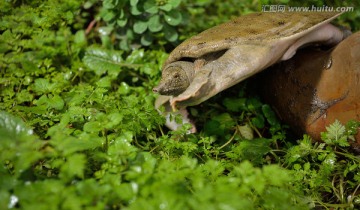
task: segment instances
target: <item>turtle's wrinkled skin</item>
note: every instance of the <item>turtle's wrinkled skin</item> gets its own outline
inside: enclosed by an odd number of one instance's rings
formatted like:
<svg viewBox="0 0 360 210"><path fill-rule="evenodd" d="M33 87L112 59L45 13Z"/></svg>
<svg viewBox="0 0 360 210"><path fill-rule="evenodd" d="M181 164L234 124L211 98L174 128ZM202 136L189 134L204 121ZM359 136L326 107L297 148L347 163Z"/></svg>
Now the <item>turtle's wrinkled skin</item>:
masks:
<svg viewBox="0 0 360 210"><path fill-rule="evenodd" d="M326 131L325 127L337 120L344 124L351 120L360 120L360 32L356 32L341 42L335 47L326 51L313 48L309 48L301 50L291 59L273 66L260 75L254 81L256 84L261 83L260 92L267 103L271 104L278 114L282 121L289 125L299 135L306 133L310 135L314 140L320 140L320 133ZM356 137L357 145L360 145L360 131ZM272 94L265 94L271 92Z"/></svg>
<svg viewBox="0 0 360 210"><path fill-rule="evenodd" d="M185 41L173 50L165 64L162 71L162 78L158 86L152 90L164 96L157 101L156 106L164 105L171 106L172 110L183 109L188 106L196 105L251 76L280 61L289 59L295 54L297 49L305 45L316 43L331 45L335 45L347 36L342 30L328 23L342 13L331 12L284 12L282 13L255 13L243 16L226 23L211 28Z"/></svg>

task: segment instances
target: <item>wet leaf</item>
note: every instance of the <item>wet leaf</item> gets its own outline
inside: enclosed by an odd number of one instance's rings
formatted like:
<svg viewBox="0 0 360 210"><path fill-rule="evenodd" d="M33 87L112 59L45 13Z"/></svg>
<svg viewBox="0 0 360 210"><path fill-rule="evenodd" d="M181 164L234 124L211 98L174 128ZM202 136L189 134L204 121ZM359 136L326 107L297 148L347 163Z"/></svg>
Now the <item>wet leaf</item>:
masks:
<svg viewBox="0 0 360 210"><path fill-rule="evenodd" d="M175 26L181 23L182 19L182 16L180 12L176 10L170 12L165 14L165 20L169 25L174 26Z"/></svg>

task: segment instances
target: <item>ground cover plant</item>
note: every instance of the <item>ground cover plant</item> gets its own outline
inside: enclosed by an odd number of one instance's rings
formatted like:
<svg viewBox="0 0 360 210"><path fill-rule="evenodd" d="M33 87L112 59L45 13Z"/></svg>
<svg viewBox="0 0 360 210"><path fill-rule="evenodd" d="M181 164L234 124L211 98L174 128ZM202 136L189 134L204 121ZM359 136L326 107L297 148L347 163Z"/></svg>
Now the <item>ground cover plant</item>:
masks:
<svg viewBox="0 0 360 210"><path fill-rule="evenodd" d="M0 4L0 209L203 209L360 209L360 160L357 150L348 146L360 123L352 121L345 125L335 122L322 135L323 143L314 143L306 134L299 139L291 135L289 129L278 120L269 105L263 103L245 82L238 85L189 110L199 127L199 133L187 134L187 126L177 131L168 131L164 126L165 119L154 109L154 101L157 96L151 90L159 81L161 67L169 52L183 40L207 28L242 14L260 10L262 4L284 4L301 5L303 2L273 1L246 1L240 4L236 1L127 0L82 1L78 0L18 1L0 1ZM358 30L359 11L345 15L338 21ZM327 2L309 2L316 5L331 4ZM344 2L331 2L335 5L346 6Z"/></svg>

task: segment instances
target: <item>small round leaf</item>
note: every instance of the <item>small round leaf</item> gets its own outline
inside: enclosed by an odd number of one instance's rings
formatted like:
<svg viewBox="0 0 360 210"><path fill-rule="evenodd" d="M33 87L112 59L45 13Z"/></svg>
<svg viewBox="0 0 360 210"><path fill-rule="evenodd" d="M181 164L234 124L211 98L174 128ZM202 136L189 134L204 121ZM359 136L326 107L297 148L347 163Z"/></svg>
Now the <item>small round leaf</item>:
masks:
<svg viewBox="0 0 360 210"><path fill-rule="evenodd" d="M148 46L152 43L153 39L153 37L148 33L144 34L141 38L141 44L144 46Z"/></svg>
<svg viewBox="0 0 360 210"><path fill-rule="evenodd" d="M131 9L131 14L134 15L138 15L142 14L141 11L138 10L137 6L132 6Z"/></svg>
<svg viewBox="0 0 360 210"><path fill-rule="evenodd" d="M120 12L119 18L121 19L125 17L125 13L123 9L121 9Z"/></svg>
<svg viewBox="0 0 360 210"><path fill-rule="evenodd" d="M84 124L83 129L84 131L89 132L97 132L101 131L103 127L102 128L102 123L101 123L98 121L90 121L92 122L88 122Z"/></svg>
<svg viewBox="0 0 360 210"><path fill-rule="evenodd" d="M138 0L130 0L130 5L132 6L136 6L138 2Z"/></svg>
<svg viewBox="0 0 360 210"><path fill-rule="evenodd" d="M147 27L147 22L139 21L135 23L133 27L133 29L135 33L141 34L146 31Z"/></svg>
<svg viewBox="0 0 360 210"><path fill-rule="evenodd" d="M118 19L117 21L117 25L121 27L124 27L125 26L127 22L127 18L123 19Z"/></svg>
<svg viewBox="0 0 360 210"><path fill-rule="evenodd" d="M169 0L168 3L168 4L172 6L172 8L175 8L179 6L181 2L181 0Z"/></svg>
<svg viewBox="0 0 360 210"><path fill-rule="evenodd" d="M129 44L127 40L128 39L122 39L119 44L120 49L125 50L130 50Z"/></svg>
<svg viewBox="0 0 360 210"><path fill-rule="evenodd" d="M169 25L174 26L175 26L181 23L182 19L182 16L180 12L178 11L171 11L170 13L166 13L165 16L165 20Z"/></svg>
<svg viewBox="0 0 360 210"><path fill-rule="evenodd" d="M155 1L150 0L145 2L143 7L145 11L151 14L154 14L158 13L158 6L157 6Z"/></svg>
<svg viewBox="0 0 360 210"><path fill-rule="evenodd" d="M111 12L108 12L102 16L103 20L107 22L111 21L115 16L115 13Z"/></svg>
<svg viewBox="0 0 360 210"><path fill-rule="evenodd" d="M169 4L165 4L165 5L158 7L162 10L168 12L172 10L174 8Z"/></svg>
<svg viewBox="0 0 360 210"><path fill-rule="evenodd" d="M115 8L115 5L112 0L104 0L102 6L103 4L103 8L107 9L111 9Z"/></svg>
<svg viewBox="0 0 360 210"><path fill-rule="evenodd" d="M164 25L163 31L165 35L165 37L168 41L173 42L174 42L178 39L178 35L177 31L173 28L167 25Z"/></svg>
<svg viewBox="0 0 360 210"><path fill-rule="evenodd" d="M256 117L252 118L252 119L251 121L254 126L261 129L262 128L265 126L265 120L263 116L261 115L257 115Z"/></svg>
<svg viewBox="0 0 360 210"><path fill-rule="evenodd" d="M163 25L161 24L159 15L155 15L151 17L148 22L148 27L151 32L156 32L160 31L163 27Z"/></svg>

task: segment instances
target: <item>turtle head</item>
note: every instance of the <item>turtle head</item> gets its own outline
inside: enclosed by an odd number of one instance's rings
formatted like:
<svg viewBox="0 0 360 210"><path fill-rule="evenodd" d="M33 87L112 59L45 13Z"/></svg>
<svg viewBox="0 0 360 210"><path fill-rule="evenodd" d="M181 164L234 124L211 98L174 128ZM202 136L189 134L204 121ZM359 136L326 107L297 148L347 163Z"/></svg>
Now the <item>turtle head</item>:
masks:
<svg viewBox="0 0 360 210"><path fill-rule="evenodd" d="M162 77L158 86L154 88L153 87L153 91L158 93L162 95L167 95L176 96L180 94L186 90L189 86L193 79L194 71L194 65L192 62L182 61L178 61L167 65L163 68L162 75Z"/></svg>

